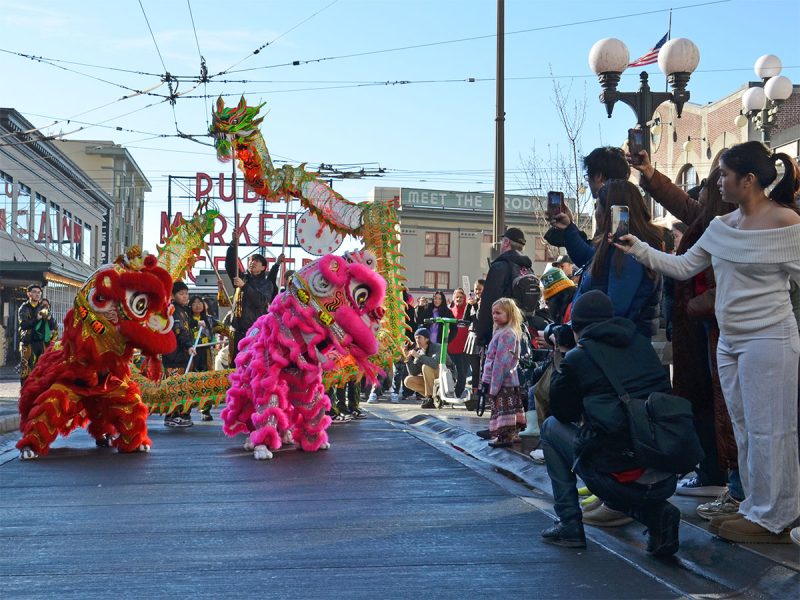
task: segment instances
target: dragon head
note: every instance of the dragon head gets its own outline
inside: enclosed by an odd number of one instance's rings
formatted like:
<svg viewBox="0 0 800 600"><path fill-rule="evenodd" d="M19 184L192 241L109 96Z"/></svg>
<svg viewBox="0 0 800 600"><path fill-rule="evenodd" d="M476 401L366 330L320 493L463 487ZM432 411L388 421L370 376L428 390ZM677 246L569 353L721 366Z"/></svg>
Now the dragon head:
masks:
<svg viewBox="0 0 800 600"><path fill-rule="evenodd" d="M262 121L263 117L258 118L258 113L265 103L254 106L248 106L243 95L237 107L227 108L221 96L216 101L216 109L212 109L212 122L209 128L209 132L214 138L218 160L227 161L232 158L232 141L236 138L246 138L255 132Z"/></svg>
<svg viewBox="0 0 800 600"><path fill-rule="evenodd" d="M99 354L112 351L120 355L133 348L140 348L147 357L170 352L175 348L175 337L172 332L173 319L172 314L174 309L170 303L172 280L167 271L158 266L156 256L142 253L140 248L132 247L112 264L101 267L89 278L75 298L73 324L81 329L83 338L91 337L95 341Z"/></svg>
<svg viewBox="0 0 800 600"><path fill-rule="evenodd" d="M385 280L374 271L375 257L365 252L342 257L328 255L303 267L295 276L290 289L300 301L318 310L317 319L330 330L330 341L353 356L358 363L363 362L378 351L379 346L376 338L384 311L382 307L386 286Z"/></svg>

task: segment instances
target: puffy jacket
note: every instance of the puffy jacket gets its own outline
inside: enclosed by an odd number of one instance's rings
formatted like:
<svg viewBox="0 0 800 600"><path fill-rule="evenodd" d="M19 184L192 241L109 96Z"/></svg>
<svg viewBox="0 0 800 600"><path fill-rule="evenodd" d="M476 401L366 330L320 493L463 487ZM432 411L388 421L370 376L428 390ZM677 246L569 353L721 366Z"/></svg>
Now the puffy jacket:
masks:
<svg viewBox="0 0 800 600"><path fill-rule="evenodd" d="M661 274L654 272L650 273L630 255L624 256L621 270L617 270L615 258L620 251L613 247L609 249L601 276L595 280L591 273L591 264L597 248L584 240L580 231L573 223L565 231L564 241L570 257L579 266L585 269L572 303L577 301L581 294L593 289L599 290L608 295L612 302L615 316L628 318L636 324L638 333L650 338L658 332L663 281Z"/></svg>
<svg viewBox="0 0 800 600"><path fill-rule="evenodd" d="M416 357L406 362L409 374L414 376L421 375L423 366L428 366L434 369L438 369L441 348L440 344L430 341L423 356ZM449 369L452 365L452 361L448 354L446 362Z"/></svg>
<svg viewBox="0 0 800 600"><path fill-rule="evenodd" d="M613 366L621 384L631 397L645 398L652 392L669 392L671 388L669 380L649 339L637 332L636 325L628 319L616 317L607 321L588 326L581 333L577 346L565 355L550 381L550 411L561 422L584 421L575 448L581 460L589 460L599 472L621 472L637 467L632 451L625 409L613 387L587 352L586 346L591 344L593 351L602 353Z"/></svg>
<svg viewBox="0 0 800 600"><path fill-rule="evenodd" d="M39 321L38 314L42 307L42 302L38 303L35 307L28 300L20 306L18 313L18 318L20 341L22 344L29 345L34 342L39 342L44 343L45 341L40 333L34 329ZM51 332L57 332L57 323L52 315L52 310L48 319Z"/></svg>
<svg viewBox="0 0 800 600"><path fill-rule="evenodd" d="M483 291L481 298L480 308L477 321L476 334L478 343L487 347L492 338L493 326L491 315L492 304L501 297L512 297L512 285L513 281L512 270L512 263L529 270L533 267L530 258L515 250L509 250L496 258L490 265Z"/></svg>

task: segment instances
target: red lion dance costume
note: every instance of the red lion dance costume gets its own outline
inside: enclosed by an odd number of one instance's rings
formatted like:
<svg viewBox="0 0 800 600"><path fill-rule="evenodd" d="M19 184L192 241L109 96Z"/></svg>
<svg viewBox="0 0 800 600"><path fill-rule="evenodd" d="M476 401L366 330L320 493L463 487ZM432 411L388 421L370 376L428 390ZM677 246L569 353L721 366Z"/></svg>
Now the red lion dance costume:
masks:
<svg viewBox="0 0 800 600"><path fill-rule="evenodd" d="M48 348L21 389L19 405L22 438L17 444L23 460L47 454L58 433L65 436L78 427L87 427L99 447L114 445L120 452L149 451L152 442L147 434L146 421L149 412L141 400L139 388L131 379L130 364L135 347L141 349L145 357L145 375L157 380L161 372L158 354L173 351L176 339L172 333L171 278L152 255L143 255L138 247L134 247L110 265L103 266L89 278L75 298L74 307L65 317L63 338Z"/></svg>
<svg viewBox="0 0 800 600"><path fill-rule="evenodd" d="M227 404L222 414L224 432L231 437L239 433L250 434L244 448L254 451L255 459L272 459L272 451L293 440L299 449L310 451L329 448L326 430L332 420L325 413L331 406L322 383L322 370L335 369L342 362L352 361L373 382L376 369L367 360L378 351L377 334L384 311L381 306L387 284L375 271L375 257L367 252L353 252L342 257L328 255L307 265L295 274L286 291L278 295L272 303L269 312L256 321L240 344L235 370L230 377L232 385L227 394Z"/></svg>

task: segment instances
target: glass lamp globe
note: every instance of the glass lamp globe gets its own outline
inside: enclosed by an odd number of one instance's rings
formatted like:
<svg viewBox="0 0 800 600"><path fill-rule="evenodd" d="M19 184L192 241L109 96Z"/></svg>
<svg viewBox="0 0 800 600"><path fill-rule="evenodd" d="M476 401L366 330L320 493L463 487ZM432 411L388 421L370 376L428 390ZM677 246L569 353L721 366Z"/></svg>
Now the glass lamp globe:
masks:
<svg viewBox="0 0 800 600"><path fill-rule="evenodd" d="M772 76L766 83L764 87L764 91L768 99L775 101L783 101L788 99L792 95L793 89L792 83L786 76Z"/></svg>
<svg viewBox="0 0 800 600"><path fill-rule="evenodd" d="M766 106L767 98L763 88L759 87L751 87L742 95L742 103L744 111L749 112L763 110Z"/></svg>
<svg viewBox="0 0 800 600"><path fill-rule="evenodd" d="M770 54L761 56L757 59L754 66L754 70L757 76L762 79L773 77L780 74L782 67L781 60L777 56Z"/></svg>
<svg viewBox="0 0 800 600"><path fill-rule="evenodd" d="M588 59L591 70L596 74L611 72L620 73L624 71L627 67L629 62L629 52L627 47L621 40L614 38L605 38L596 42L590 50Z"/></svg>
<svg viewBox="0 0 800 600"><path fill-rule="evenodd" d="M699 48L690 40L685 38L677 38L669 41L662 47L658 57L658 62L660 70L666 75L670 75L674 73L691 73L697 68L700 58Z"/></svg>
<svg viewBox="0 0 800 600"><path fill-rule="evenodd" d="M742 128L748 124L748 120L746 116L741 114L734 119L734 123L736 127Z"/></svg>

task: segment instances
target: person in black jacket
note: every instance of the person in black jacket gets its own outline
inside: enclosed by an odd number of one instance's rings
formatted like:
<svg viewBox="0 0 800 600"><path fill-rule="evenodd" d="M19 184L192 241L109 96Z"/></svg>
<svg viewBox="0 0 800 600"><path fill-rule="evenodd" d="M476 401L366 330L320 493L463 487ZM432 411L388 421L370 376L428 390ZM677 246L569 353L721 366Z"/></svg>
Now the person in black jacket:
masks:
<svg viewBox="0 0 800 600"><path fill-rule="evenodd" d="M492 339L493 325L491 313L493 303L501 297L513 297L512 286L515 266L528 271L532 270L532 263L529 257L522 254L526 241L523 233L519 228L511 227L506 230L503 236L499 250L500 254L490 265L481 298L476 328L476 341L481 346L486 347Z"/></svg>
<svg viewBox="0 0 800 600"><path fill-rule="evenodd" d="M258 254L251 255L249 259L247 273L241 273L238 269L236 253L236 247L232 244L227 250L225 262L225 269L235 288L238 288L238 294L234 298L232 326L235 332L234 338L229 346L229 364L233 367L239 344L255 321L267 312L270 304L277 294L277 275L284 258L283 254L279 255L276 262L267 275L266 271L267 263L265 256Z"/></svg>
<svg viewBox="0 0 800 600"><path fill-rule="evenodd" d="M457 328L451 324L449 328L447 340L442 340L440 333L442 326L437 323L426 323L427 320L431 320L437 318L454 318L453 312L448 306L445 294L441 291L437 291L433 293L432 301L425 306L418 314L418 326L427 328L431 334L430 338L433 343L446 344L453 340L457 332Z"/></svg>
<svg viewBox="0 0 800 600"><path fill-rule="evenodd" d="M45 325L53 332L57 331L57 324L49 309L49 305L45 307L42 297L42 287L37 284L30 284L27 289L28 300L19 307L18 318L20 342L20 381L22 385L33 369L38 359L44 352L50 340L45 340Z"/></svg>
<svg viewBox="0 0 800 600"><path fill-rule="evenodd" d="M550 408L553 416L547 418L542 426L541 437L548 473L551 479L558 523L541 533L545 542L568 547L586 547L576 482L576 472L593 493L612 509L623 512L646 526L648 531L647 553L660 556L672 555L678 550L679 510L666 501L675 491L677 480L674 474L639 467L634 455L624 405L590 354L589 349L613 367L622 387L633 397L646 397L653 392L669 392L672 387L649 340L637 332L635 324L627 318L613 317L613 306L609 298L599 290L585 292L575 303L572 310L572 325L577 346L566 354L552 375L550 386ZM583 420L581 428L573 423Z"/></svg>
<svg viewBox="0 0 800 600"><path fill-rule="evenodd" d="M194 340L191 333L189 307L188 309L189 297L188 285L181 281L177 281L173 283L172 294L172 304L174 308L173 317L173 331L177 343L174 351L162 356L164 378L185 373L189 362L189 357L195 355ZM185 409L181 406L171 413L165 415L164 424L168 427L191 427L193 424L190 413L190 409Z"/></svg>

